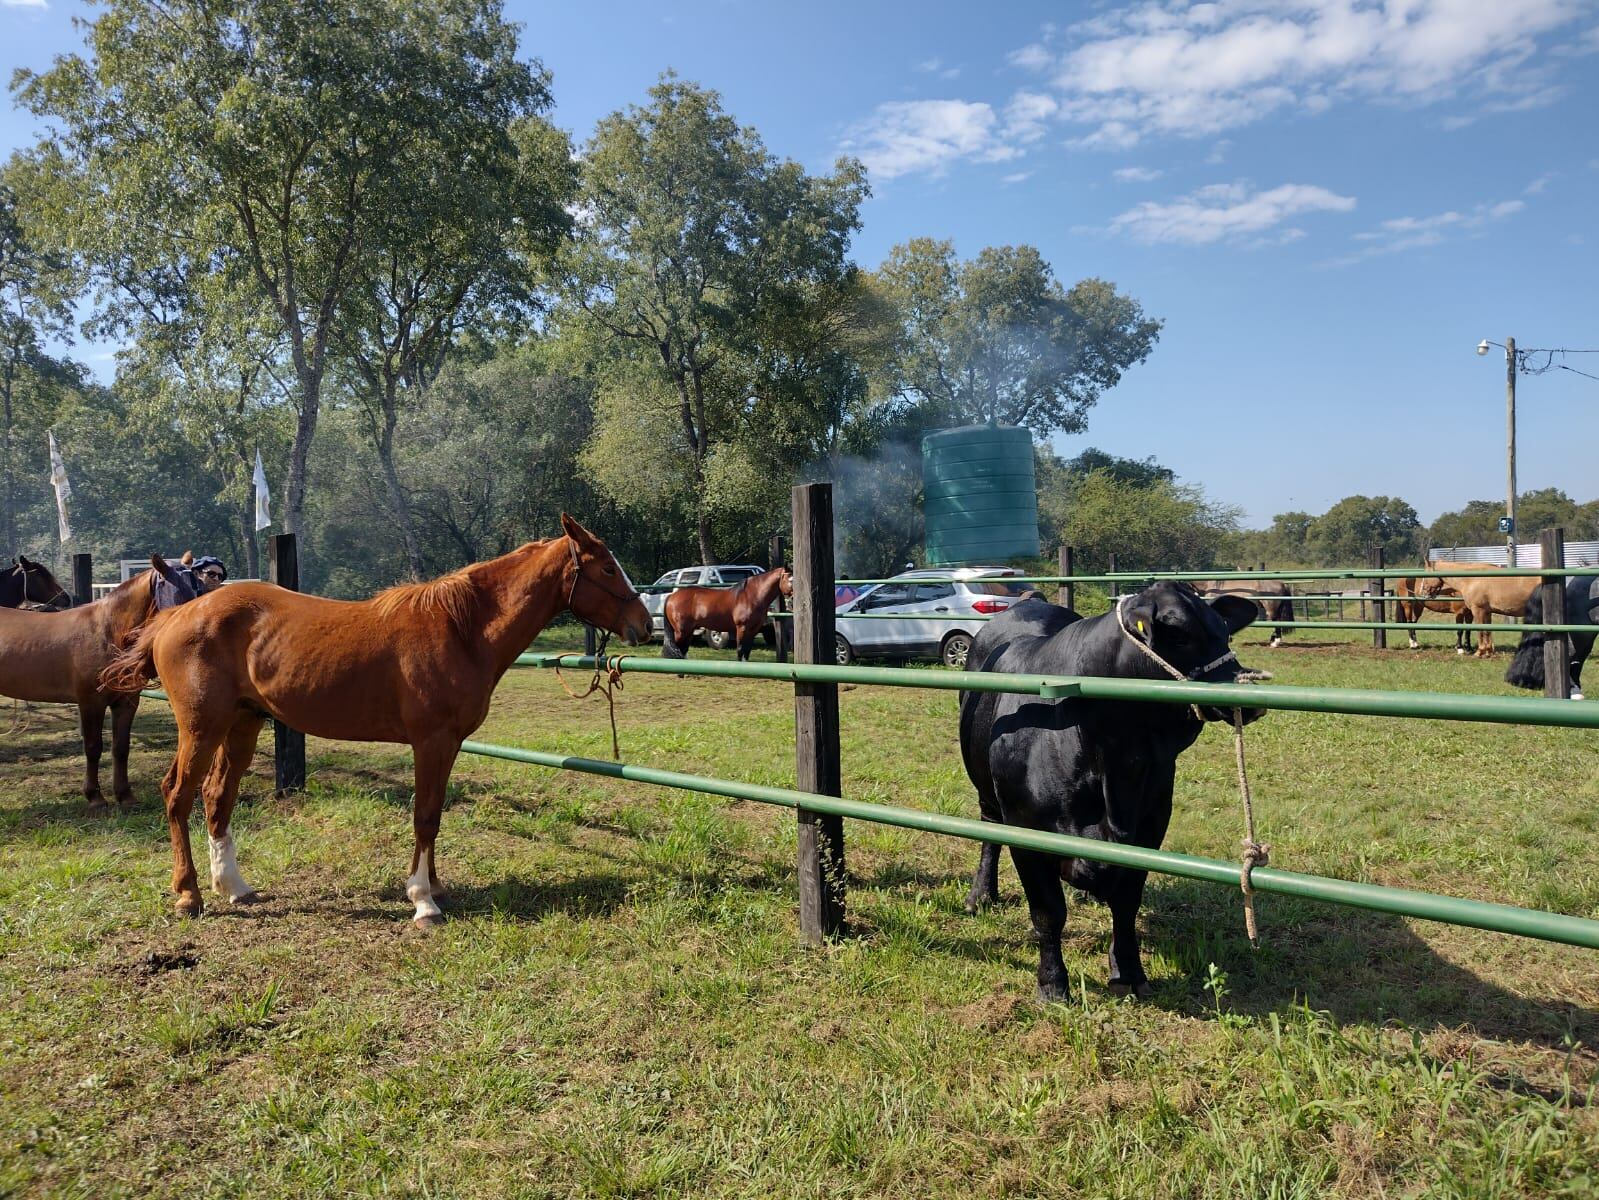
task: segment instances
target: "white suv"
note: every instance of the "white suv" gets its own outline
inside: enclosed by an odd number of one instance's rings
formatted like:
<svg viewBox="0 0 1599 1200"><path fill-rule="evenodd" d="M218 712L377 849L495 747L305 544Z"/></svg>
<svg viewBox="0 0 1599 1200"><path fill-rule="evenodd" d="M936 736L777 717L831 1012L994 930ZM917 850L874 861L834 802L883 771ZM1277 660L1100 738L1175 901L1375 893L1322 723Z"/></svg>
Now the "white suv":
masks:
<svg viewBox="0 0 1599 1200"><path fill-rule="evenodd" d="M863 657L936 657L950 667L964 670L969 649L985 618L1005 611L1029 590L1029 585L1013 582L1008 577L1021 575L1022 571L1007 567L980 566L908 571L870 588L836 609L836 661L841 666Z"/></svg>

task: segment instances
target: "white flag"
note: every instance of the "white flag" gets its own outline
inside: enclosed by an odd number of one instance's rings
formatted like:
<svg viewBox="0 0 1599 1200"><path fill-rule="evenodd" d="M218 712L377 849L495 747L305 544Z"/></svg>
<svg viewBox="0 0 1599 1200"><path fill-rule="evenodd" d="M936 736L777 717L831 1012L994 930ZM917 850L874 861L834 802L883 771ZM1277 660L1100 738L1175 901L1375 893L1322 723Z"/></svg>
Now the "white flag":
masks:
<svg viewBox="0 0 1599 1200"><path fill-rule="evenodd" d="M255 459L253 481L255 492L255 529L258 531L269 526L271 522L269 507L270 494L261 456L258 448Z"/></svg>
<svg viewBox="0 0 1599 1200"><path fill-rule="evenodd" d="M72 537L68 516L67 502L71 495L70 485L67 478L65 467L52 431L47 431L51 471L51 482L54 490L58 512L60 542L65 543Z"/></svg>

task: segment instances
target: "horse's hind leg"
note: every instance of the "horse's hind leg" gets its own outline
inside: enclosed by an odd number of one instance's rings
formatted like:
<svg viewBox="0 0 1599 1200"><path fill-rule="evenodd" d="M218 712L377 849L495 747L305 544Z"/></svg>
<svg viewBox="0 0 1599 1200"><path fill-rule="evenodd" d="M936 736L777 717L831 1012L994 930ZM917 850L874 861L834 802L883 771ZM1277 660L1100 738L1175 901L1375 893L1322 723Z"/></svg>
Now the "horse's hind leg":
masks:
<svg viewBox="0 0 1599 1200"><path fill-rule="evenodd" d="M213 889L235 904L254 903L260 897L245 881L237 865L235 849L230 830L231 817L243 776L251 764L264 719L253 715L242 718L235 724L216 753L202 790L208 825L208 851Z"/></svg>
<svg viewBox="0 0 1599 1200"><path fill-rule="evenodd" d="M414 745L415 773L414 848L410 875L407 880L406 893L415 906L413 921L418 928L426 930L442 923L444 917L434 897L444 894L437 875L435 851L447 781L459 750L459 741L435 740Z"/></svg>
<svg viewBox="0 0 1599 1200"><path fill-rule="evenodd" d="M103 746L106 703L97 697L79 705L80 727L85 760L85 774L83 790L89 812L102 812L107 806L100 788L99 769Z"/></svg>
<svg viewBox="0 0 1599 1200"><path fill-rule="evenodd" d="M139 695L118 697L111 703L112 723L113 787L116 800L119 805L130 807L136 802L129 778L129 762L132 724L138 708Z"/></svg>
<svg viewBox="0 0 1599 1200"><path fill-rule="evenodd" d="M180 916L198 917L203 910L203 900L199 888L189 837L188 824L194 796L207 766L223 742L223 734L215 732L191 733L180 728L177 754L162 783L173 854L172 890L178 897L175 907Z"/></svg>

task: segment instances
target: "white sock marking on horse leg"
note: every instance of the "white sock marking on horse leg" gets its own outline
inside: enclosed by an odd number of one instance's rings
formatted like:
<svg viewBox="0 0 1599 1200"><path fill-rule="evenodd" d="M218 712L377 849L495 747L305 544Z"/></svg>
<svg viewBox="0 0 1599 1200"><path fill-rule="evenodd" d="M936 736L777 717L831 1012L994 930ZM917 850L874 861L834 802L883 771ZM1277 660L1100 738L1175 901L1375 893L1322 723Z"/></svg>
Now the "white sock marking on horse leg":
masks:
<svg viewBox="0 0 1599 1200"><path fill-rule="evenodd" d="M414 920L419 923L425 923L443 916L441 910L432 897L431 872L431 851L424 851L418 856L416 872L407 879L406 895L416 906Z"/></svg>
<svg viewBox="0 0 1599 1200"><path fill-rule="evenodd" d="M217 892L227 896L232 903L254 895L254 891L243 878L236 861L235 848L229 831L218 838L207 835L212 884Z"/></svg>

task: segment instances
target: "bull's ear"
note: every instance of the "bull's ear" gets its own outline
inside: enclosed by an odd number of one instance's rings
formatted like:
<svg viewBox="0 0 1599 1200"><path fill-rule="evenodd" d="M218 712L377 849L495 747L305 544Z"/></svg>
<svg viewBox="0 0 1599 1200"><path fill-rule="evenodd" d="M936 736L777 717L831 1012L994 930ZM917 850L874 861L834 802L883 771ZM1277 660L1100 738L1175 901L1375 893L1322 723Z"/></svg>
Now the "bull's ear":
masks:
<svg viewBox="0 0 1599 1200"><path fill-rule="evenodd" d="M1231 636L1253 623L1259 614L1259 610L1254 602L1239 596L1223 595L1207 601L1216 613L1221 617Z"/></svg>
<svg viewBox="0 0 1599 1200"><path fill-rule="evenodd" d="M1152 644L1155 626L1155 618L1156 606L1152 600L1140 596L1135 600L1128 602L1122 612L1122 620L1128 632L1146 644Z"/></svg>

